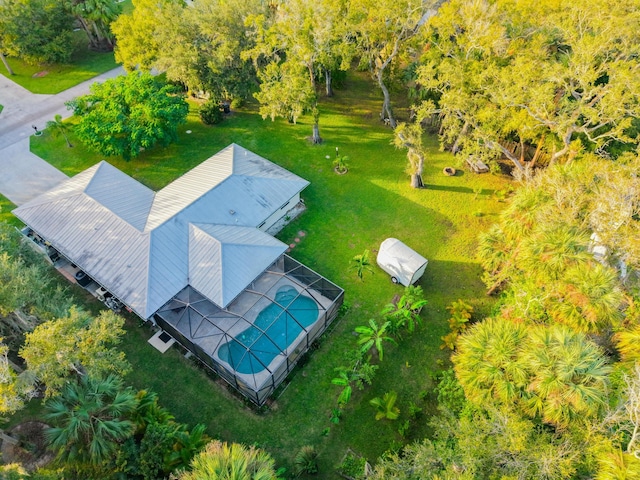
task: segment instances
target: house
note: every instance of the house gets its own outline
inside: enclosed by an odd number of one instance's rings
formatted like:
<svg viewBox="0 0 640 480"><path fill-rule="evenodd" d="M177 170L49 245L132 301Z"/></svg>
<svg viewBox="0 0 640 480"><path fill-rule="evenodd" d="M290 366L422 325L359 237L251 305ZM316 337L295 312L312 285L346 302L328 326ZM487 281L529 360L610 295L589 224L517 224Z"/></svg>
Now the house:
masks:
<svg viewBox="0 0 640 480"><path fill-rule="evenodd" d="M288 246L266 233L300 203L300 193L310 182L233 143L156 193L103 161L14 210L15 214L58 255L77 266L98 285L142 318L158 324L205 363L255 402L261 404L290 371L298 357L335 317L343 296L341 289L285 254ZM317 310L316 317L302 319L302 310ZM282 334L284 329L284 340L269 337Z"/></svg>

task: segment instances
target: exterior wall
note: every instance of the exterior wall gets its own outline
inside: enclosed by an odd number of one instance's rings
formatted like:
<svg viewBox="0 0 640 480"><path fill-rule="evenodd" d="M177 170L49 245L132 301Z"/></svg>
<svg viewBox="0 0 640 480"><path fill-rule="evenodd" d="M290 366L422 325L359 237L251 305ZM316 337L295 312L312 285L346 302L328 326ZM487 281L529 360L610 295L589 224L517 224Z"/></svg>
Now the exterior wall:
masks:
<svg viewBox="0 0 640 480"><path fill-rule="evenodd" d="M262 231L266 232L272 227L281 219L286 216L287 212L294 208L300 201L300 195L299 193L294 196L285 204L270 216L261 224L257 228Z"/></svg>

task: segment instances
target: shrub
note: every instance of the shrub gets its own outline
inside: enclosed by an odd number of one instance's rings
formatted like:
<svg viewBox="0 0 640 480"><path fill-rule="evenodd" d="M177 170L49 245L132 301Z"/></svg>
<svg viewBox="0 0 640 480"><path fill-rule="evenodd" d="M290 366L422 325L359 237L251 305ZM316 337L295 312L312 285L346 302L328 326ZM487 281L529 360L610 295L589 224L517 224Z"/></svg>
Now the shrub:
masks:
<svg viewBox="0 0 640 480"><path fill-rule="evenodd" d="M201 121L207 125L213 125L221 123L223 121L224 117L222 110L219 104L216 100L210 99L200 107L200 111L199 112Z"/></svg>
<svg viewBox="0 0 640 480"><path fill-rule="evenodd" d="M294 462L295 466L294 470L297 475L304 473L310 474L314 474L318 472L318 466L317 462L318 454L314 446L308 445L302 447L295 457Z"/></svg>

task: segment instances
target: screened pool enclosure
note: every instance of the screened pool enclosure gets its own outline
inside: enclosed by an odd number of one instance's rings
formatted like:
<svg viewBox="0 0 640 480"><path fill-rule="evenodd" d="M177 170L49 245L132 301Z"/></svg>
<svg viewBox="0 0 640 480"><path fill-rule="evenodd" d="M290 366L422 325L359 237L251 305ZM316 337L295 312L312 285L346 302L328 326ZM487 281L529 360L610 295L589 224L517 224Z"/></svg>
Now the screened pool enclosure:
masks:
<svg viewBox="0 0 640 480"><path fill-rule="evenodd" d="M195 354L200 360L253 402L261 406L293 368L300 357L334 320L343 301L343 290L312 270L286 255L282 255L224 309L217 306L189 285L155 313L154 320L185 347Z"/></svg>

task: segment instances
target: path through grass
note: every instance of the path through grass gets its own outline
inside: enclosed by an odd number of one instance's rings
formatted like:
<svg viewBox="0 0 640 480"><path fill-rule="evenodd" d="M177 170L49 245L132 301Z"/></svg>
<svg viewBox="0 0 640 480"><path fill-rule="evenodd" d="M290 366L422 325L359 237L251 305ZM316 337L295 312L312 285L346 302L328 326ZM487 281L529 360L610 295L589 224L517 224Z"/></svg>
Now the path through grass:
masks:
<svg viewBox="0 0 640 480"><path fill-rule="evenodd" d="M508 180L490 175L476 175L463 171L450 178L442 174L444 166L458 166L458 159L438 151L436 139L427 139L430 145L423 190L411 189L405 170L406 155L391 145L392 131L376 121L380 100L375 89L365 79L351 77L343 89L322 103L321 134L326 142L315 147L306 140L311 133L310 117L296 124L264 121L251 109L235 113L217 127L201 126L194 111L180 133L180 144L145 152L137 160L107 159L113 164L156 190L233 141L277 163L312 182L303 194L308 210L278 236L290 244L300 231L307 233L290 254L344 288L349 309L301 367L289 378L290 384L268 410L258 414L172 349L163 356L146 343L152 332L131 320L123 347L135 368L127 379L138 388L150 388L158 392L162 403L182 422L206 422L210 434L223 439L257 444L273 454L279 465L290 466L296 452L302 445L315 445L320 453L320 478L336 478L334 468L349 447L373 461L386 450L428 435L427 419L434 410L432 373L448 366L448 353L440 349L440 337L447 333L447 304L461 298L475 307L479 317L490 312L492 305L479 279L481 271L474 257L477 234L494 221L502 206L494 192L508 187ZM372 388L355 393L338 426L329 421L340 388L331 384L334 368L344 364L356 341L353 328L375 318L384 305L403 290L376 266L375 273L360 281L349 267L351 258L369 248L374 255L381 241L390 236L400 238L430 260L421 284L430 302L423 312L424 324L412 337L405 337L398 347L388 347ZM63 141L46 135L32 139L32 150L71 176L103 158L86 152L81 145L68 150ZM392 389L399 393L400 421L376 421L369 400ZM410 401L425 409L403 439L397 429L407 416ZM333 172L331 162L337 149L350 157L348 174L340 176ZM329 426L328 436L321 434Z"/></svg>

